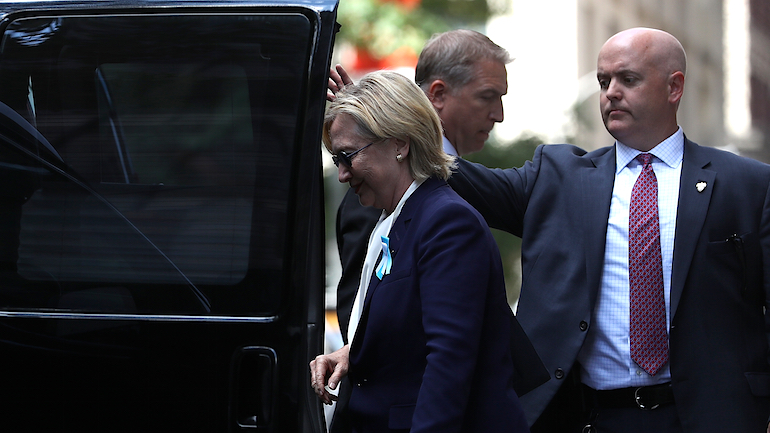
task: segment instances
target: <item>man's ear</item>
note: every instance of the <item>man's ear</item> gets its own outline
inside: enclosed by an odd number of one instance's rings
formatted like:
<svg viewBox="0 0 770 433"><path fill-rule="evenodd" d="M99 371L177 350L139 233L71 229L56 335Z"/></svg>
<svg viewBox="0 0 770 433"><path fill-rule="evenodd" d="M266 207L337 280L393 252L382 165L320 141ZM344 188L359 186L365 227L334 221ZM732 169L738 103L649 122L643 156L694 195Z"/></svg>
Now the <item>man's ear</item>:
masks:
<svg viewBox="0 0 770 433"><path fill-rule="evenodd" d="M431 102L436 110L440 113L444 106L446 97L448 93L448 86L443 80L437 79L430 83L427 94L428 97Z"/></svg>
<svg viewBox="0 0 770 433"><path fill-rule="evenodd" d="M683 95L684 91L684 84L685 78L683 72L677 71L670 76L668 81L669 89L669 99L671 103L678 104Z"/></svg>

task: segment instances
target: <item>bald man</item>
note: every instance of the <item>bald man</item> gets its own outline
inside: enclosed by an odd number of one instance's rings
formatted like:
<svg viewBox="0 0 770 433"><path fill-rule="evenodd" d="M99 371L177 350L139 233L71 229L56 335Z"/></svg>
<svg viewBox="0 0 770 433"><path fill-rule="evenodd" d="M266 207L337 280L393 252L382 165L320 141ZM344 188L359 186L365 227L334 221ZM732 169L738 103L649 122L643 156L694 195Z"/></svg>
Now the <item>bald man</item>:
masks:
<svg viewBox="0 0 770 433"><path fill-rule="evenodd" d="M678 40L664 31L635 27L612 36L600 50L597 67L601 113L605 126L616 140L613 145L590 152L568 145L539 146L532 160L520 168L493 170L459 159L459 172L451 177L450 185L483 214L490 226L521 236L523 279L517 317L552 375L550 381L521 398L533 432L768 432L770 409L770 370L768 346L770 324L766 311L770 288L770 166L722 151L697 145L685 136L676 119L684 90L687 56Z"/></svg>

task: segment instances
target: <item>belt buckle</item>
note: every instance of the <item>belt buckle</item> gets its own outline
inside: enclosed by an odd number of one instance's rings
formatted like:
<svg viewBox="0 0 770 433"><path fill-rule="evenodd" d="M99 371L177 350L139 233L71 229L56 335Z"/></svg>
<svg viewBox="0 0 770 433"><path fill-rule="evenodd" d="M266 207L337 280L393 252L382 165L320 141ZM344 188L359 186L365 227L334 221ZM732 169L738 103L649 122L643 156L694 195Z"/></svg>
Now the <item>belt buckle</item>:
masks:
<svg viewBox="0 0 770 433"><path fill-rule="evenodd" d="M644 387L637 387L634 392L634 396L635 402L640 409L643 410L653 410L659 407L660 405L661 404L656 404L650 407L651 406L646 406L642 400L642 398L639 393Z"/></svg>

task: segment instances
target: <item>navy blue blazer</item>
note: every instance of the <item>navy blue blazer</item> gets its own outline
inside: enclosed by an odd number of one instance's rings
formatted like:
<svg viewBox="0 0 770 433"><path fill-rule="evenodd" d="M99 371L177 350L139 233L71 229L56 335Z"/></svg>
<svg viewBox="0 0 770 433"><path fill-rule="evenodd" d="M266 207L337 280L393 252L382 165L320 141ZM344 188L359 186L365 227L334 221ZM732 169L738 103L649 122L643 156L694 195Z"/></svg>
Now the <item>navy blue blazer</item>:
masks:
<svg viewBox="0 0 770 433"><path fill-rule="evenodd" d="M726 431L764 431L770 411L770 365L768 361L769 319L764 312L770 292L770 166L720 150L703 147L685 139L675 237L671 291L670 365L677 410L685 432ZM489 225L522 237L522 287L517 317L552 375L552 380L521 398L530 423L534 422L562 385L573 366L592 322L592 313L601 281L608 216L615 173L615 146L588 152L570 145L547 145L537 148L534 158L519 169L491 170L477 164L459 161L459 171L450 178L450 185L484 215ZM695 185L702 181L707 185L701 192Z"/></svg>
<svg viewBox="0 0 770 433"><path fill-rule="evenodd" d="M529 432L526 421L512 384L513 372L510 346L511 312L506 299L501 261L496 244L483 218L440 179L427 179L407 200L389 235L393 261L391 272L380 280L373 275L365 300L362 318L351 346L349 378L353 386L349 407L353 432L381 432L407 430L413 432Z"/></svg>

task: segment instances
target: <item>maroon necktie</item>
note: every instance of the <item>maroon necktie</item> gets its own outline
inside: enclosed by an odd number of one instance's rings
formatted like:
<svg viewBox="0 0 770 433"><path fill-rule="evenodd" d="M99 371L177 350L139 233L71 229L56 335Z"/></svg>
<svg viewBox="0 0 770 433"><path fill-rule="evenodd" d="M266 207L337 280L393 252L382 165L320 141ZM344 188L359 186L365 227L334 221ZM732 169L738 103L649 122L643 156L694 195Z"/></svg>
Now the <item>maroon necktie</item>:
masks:
<svg viewBox="0 0 770 433"><path fill-rule="evenodd" d="M652 376L668 361L668 338L666 328L666 319L658 210L657 180L652 167L650 154L642 153L636 157L643 165L642 171L634 185L631 196L629 223L629 272L630 294L630 348L632 360Z"/></svg>

